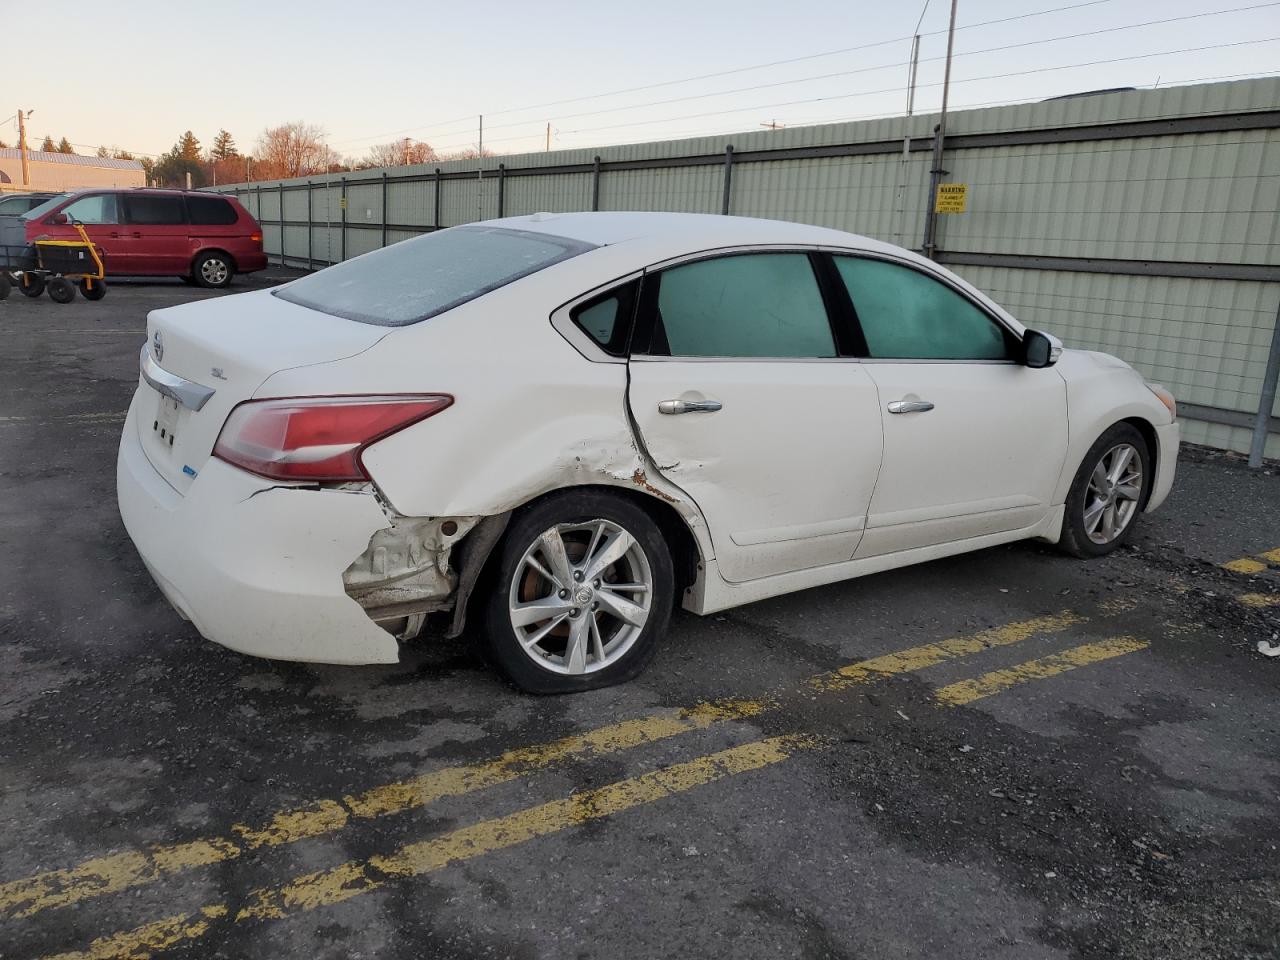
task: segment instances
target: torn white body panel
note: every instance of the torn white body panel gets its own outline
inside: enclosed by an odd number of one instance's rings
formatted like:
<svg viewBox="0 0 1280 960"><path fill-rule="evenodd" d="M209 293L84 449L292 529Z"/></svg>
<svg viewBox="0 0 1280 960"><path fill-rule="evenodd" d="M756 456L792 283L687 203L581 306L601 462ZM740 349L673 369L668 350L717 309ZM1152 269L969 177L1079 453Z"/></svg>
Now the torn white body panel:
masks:
<svg viewBox="0 0 1280 960"><path fill-rule="evenodd" d="M134 400L125 423L117 466L118 501L125 527L167 598L206 638L239 652L276 659L348 664L397 662L399 645L389 633L378 627L344 589L342 574L388 521L372 492L280 487L211 458L184 497L176 492L151 465L141 447L136 426L138 400Z"/></svg>

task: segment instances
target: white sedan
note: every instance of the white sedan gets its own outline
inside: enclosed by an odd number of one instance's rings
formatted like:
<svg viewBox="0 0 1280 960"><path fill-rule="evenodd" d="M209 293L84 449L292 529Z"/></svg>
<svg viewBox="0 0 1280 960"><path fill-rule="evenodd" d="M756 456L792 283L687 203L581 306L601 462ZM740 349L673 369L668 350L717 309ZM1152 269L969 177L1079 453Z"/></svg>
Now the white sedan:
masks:
<svg viewBox="0 0 1280 960"><path fill-rule="evenodd" d="M961 278L909 251L852 234L793 223L687 214L588 213L521 217L452 228L391 246L272 289L152 311L118 459L118 500L125 526L164 595L205 637L238 651L270 658L350 664L392 662L425 625L456 636L470 620L494 660L519 687L538 692L578 691L630 679L652 658L676 602L700 615L773 596L1025 538L1056 542L1083 558L1109 553L1168 495L1175 472L1179 429L1173 397L1112 356L1072 350L1021 323Z"/></svg>

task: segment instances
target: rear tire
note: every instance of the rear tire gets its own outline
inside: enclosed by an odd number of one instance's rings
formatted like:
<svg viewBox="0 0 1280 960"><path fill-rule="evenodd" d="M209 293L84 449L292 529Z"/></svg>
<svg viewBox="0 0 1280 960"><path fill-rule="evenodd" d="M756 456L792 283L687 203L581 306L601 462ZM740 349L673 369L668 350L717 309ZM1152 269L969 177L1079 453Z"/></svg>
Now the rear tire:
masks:
<svg viewBox="0 0 1280 960"><path fill-rule="evenodd" d="M197 285L207 288L221 289L230 286L234 273L234 267L230 256L220 251L208 251L199 255L193 262L192 277Z"/></svg>
<svg viewBox="0 0 1280 960"><path fill-rule="evenodd" d="M488 578L484 609L485 643L490 660L521 690L541 694L576 692L618 684L634 677L650 662L670 621L674 595L674 573L669 548L656 524L638 504L617 495L593 490L553 494L520 514L507 530L495 556L496 563Z"/></svg>
<svg viewBox="0 0 1280 960"><path fill-rule="evenodd" d="M66 277L55 277L48 281L47 290L49 298L60 304L68 304L74 301L76 292L75 286Z"/></svg>
<svg viewBox="0 0 1280 960"><path fill-rule="evenodd" d="M107 287L104 281L100 279L95 279L90 282L89 278L85 278L80 281L79 286L80 293L86 300L93 301L101 301L107 294Z"/></svg>
<svg viewBox="0 0 1280 960"><path fill-rule="evenodd" d="M1091 447L1083 459L1067 496L1060 546L1068 553L1081 558L1095 558L1111 553L1131 536L1147 498L1152 480L1150 451L1141 433L1130 423L1117 423L1107 430Z"/></svg>
<svg viewBox="0 0 1280 960"><path fill-rule="evenodd" d="M43 294L46 288L46 281L44 277L38 274L28 272L24 272L20 277L18 288L21 293L30 298L36 298Z"/></svg>

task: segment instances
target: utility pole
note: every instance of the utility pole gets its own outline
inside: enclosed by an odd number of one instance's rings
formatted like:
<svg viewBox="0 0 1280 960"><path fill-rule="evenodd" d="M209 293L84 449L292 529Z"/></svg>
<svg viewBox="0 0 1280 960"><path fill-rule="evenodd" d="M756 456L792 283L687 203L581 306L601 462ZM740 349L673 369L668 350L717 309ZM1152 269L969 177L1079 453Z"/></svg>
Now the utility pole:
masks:
<svg viewBox="0 0 1280 960"><path fill-rule="evenodd" d="M935 129L935 139L927 209L925 234L922 246L924 255L932 259L936 251L937 213L937 190L941 177L945 172L942 167L946 130L946 122L954 37L958 0L952 0L951 7L942 99L939 121Z"/></svg>
<svg viewBox="0 0 1280 960"><path fill-rule="evenodd" d="M912 117L918 68L920 36L917 32L913 39L910 60L909 77L906 110L907 117Z"/></svg>
<svg viewBox="0 0 1280 960"><path fill-rule="evenodd" d="M547 121L546 128L546 144L545 151L548 152L550 151L551 141L551 123Z"/></svg>
<svg viewBox="0 0 1280 960"><path fill-rule="evenodd" d="M477 207L477 222L484 220L483 219L483 115L479 115L479 135L477 156L478 172Z"/></svg>
<svg viewBox="0 0 1280 960"><path fill-rule="evenodd" d="M29 109L25 113L20 109L17 116L19 125L19 147L20 151L23 185L30 186L30 177L28 151L25 129L25 121L34 111Z"/></svg>

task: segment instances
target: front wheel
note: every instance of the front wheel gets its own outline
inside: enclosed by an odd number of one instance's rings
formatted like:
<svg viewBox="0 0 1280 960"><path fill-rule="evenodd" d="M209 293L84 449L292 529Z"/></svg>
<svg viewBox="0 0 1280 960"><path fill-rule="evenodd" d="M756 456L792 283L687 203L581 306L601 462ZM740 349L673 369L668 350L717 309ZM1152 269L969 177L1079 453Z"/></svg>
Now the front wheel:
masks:
<svg viewBox="0 0 1280 960"><path fill-rule="evenodd" d="M92 301L98 301L103 299L107 293L107 288L105 282L100 279L83 278L80 282L79 289L82 296L86 299Z"/></svg>
<svg viewBox="0 0 1280 960"><path fill-rule="evenodd" d="M562 693L604 687L633 678L651 660L668 625L673 604L674 570L668 547L657 525L640 506L624 498L597 491L568 492L550 496L523 513L506 532L490 587L485 610L486 641L491 659L518 687L533 693Z"/></svg>
<svg viewBox="0 0 1280 960"><path fill-rule="evenodd" d="M1066 499L1061 546L1070 553L1083 558L1098 557L1112 552L1131 535L1151 484L1150 452L1145 439L1135 427L1127 423L1118 423L1106 431L1093 445L1085 456Z"/></svg>
<svg viewBox="0 0 1280 960"><path fill-rule="evenodd" d="M208 288L224 288L230 285L234 274L234 270L230 257L226 254L219 251L211 251L202 254L194 260L192 275L196 283L200 286Z"/></svg>
<svg viewBox="0 0 1280 960"><path fill-rule="evenodd" d="M47 290L49 298L60 304L68 304L74 301L76 292L75 285L65 277L54 277L48 281Z"/></svg>

